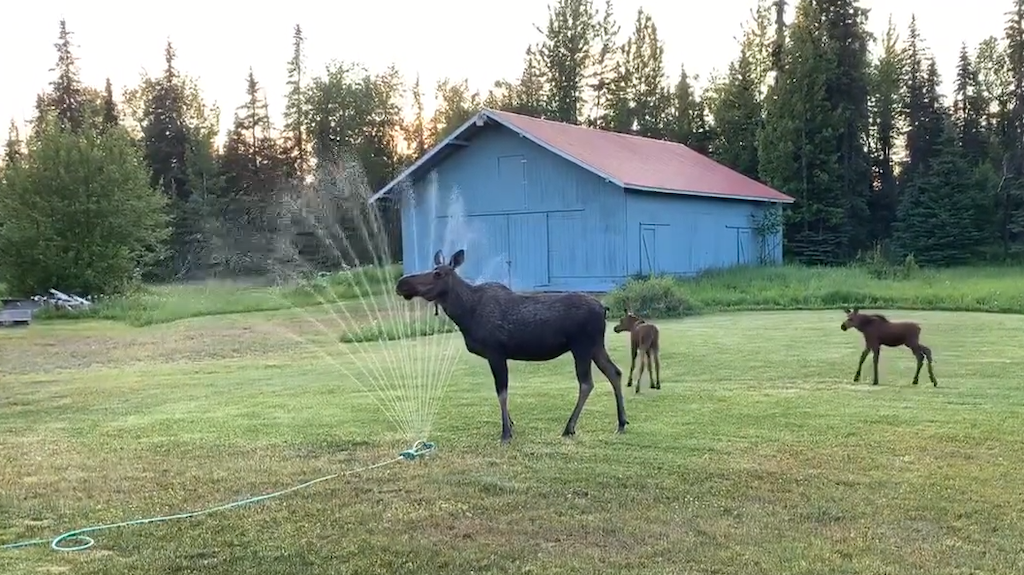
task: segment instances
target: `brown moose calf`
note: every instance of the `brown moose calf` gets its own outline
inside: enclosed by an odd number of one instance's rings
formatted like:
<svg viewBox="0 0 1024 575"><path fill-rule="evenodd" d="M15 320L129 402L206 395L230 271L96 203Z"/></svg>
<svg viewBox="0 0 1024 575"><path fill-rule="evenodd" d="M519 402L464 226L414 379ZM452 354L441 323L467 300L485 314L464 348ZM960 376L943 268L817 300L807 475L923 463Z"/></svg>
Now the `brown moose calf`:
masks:
<svg viewBox="0 0 1024 575"><path fill-rule="evenodd" d="M613 330L616 334L627 330L630 334L631 344L631 364L626 387L631 387L633 383L633 374L638 353L641 355L640 369L637 375L636 393L640 393L640 385L646 363L651 389L661 389L659 343L659 331L656 325L649 323L626 309L622 318Z"/></svg>

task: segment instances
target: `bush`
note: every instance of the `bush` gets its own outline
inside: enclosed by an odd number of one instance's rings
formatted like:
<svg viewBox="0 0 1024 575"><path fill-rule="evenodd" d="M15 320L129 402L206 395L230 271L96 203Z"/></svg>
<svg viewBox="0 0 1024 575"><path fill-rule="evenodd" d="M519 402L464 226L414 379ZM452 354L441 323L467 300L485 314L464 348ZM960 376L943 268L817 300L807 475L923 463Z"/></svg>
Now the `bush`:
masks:
<svg viewBox="0 0 1024 575"><path fill-rule="evenodd" d="M864 254L860 254L854 264L865 271L871 276L876 279L909 280L921 275L921 270L912 254L906 256L901 264L893 264L891 255L885 252L880 244L876 244L873 249Z"/></svg>
<svg viewBox="0 0 1024 575"><path fill-rule="evenodd" d="M0 230L0 269L11 292L24 296L44 293L50 288L81 295L124 292L136 280L140 271L156 260L169 233L164 196L149 187L149 172L129 135L119 128L97 133L87 128L77 134L62 131L49 121L29 140L26 154L4 171L4 190L0 197L0 213L4 216Z"/></svg>
<svg viewBox="0 0 1024 575"><path fill-rule="evenodd" d="M608 294L604 302L614 310L640 293L662 300L646 304L653 310L678 309L680 299L691 304L687 311L673 316L680 317L689 313L737 310L841 309L847 307L997 312L1006 313L1024 313L1024 268L957 268L941 270L927 270L908 264L903 271L879 273L877 269L855 266L828 268L815 268L792 265L765 268L743 267L705 272L693 278L656 278L632 281ZM637 283L651 283L652 287L640 287Z"/></svg>
<svg viewBox="0 0 1024 575"><path fill-rule="evenodd" d="M618 317L625 308L647 318L668 317L681 317L698 313L698 309L679 287L679 282L674 278L666 276L656 276L644 278L634 278L609 294L603 303L611 309L609 317Z"/></svg>

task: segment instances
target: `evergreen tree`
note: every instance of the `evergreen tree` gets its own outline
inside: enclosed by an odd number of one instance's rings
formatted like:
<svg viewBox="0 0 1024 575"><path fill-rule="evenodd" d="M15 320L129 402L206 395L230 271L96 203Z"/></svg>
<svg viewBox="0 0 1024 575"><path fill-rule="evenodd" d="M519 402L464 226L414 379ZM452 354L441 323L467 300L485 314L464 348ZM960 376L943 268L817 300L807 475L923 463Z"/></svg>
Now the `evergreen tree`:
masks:
<svg viewBox="0 0 1024 575"><path fill-rule="evenodd" d="M900 48L898 35L890 18L887 30L882 40L881 53L872 70L870 105L871 121L868 141L872 159L873 186L867 209L871 215L870 240L877 242L885 241L890 238L896 214L898 196L894 158L898 136L902 135L901 122L902 117L903 67L903 54Z"/></svg>
<svg viewBox="0 0 1024 575"><path fill-rule="evenodd" d="M938 89L939 75L934 60L929 60L920 78L921 98L915 108L920 115L920 125L912 128L919 135L916 144L921 150L907 150L917 163L903 179L894 231L894 242L901 256L912 255L919 264L934 266L961 265L973 259L984 245L986 223L980 219L983 191L976 190L973 174L963 149L956 142L956 130L942 104Z"/></svg>
<svg viewBox="0 0 1024 575"><path fill-rule="evenodd" d="M510 111L534 117L542 118L548 115L546 104L548 98L546 80L543 65L535 47L531 46L526 50L524 68L515 90L515 96L514 106Z"/></svg>
<svg viewBox="0 0 1024 575"><path fill-rule="evenodd" d="M591 0L557 0L554 6L549 8L549 18L539 50L539 56L544 65L544 75L548 83L546 92L549 99L546 107L554 120L578 125L584 109L588 74L590 70L597 23L597 13Z"/></svg>
<svg viewBox="0 0 1024 575"><path fill-rule="evenodd" d="M716 128L710 124L708 120L710 113L709 108L711 103L706 95L702 95L696 102L692 116L693 134L686 145L692 149L706 156L710 157L712 148L716 139Z"/></svg>
<svg viewBox="0 0 1024 575"><path fill-rule="evenodd" d="M872 38L867 29L867 11L858 5L858 0L819 0L821 4L822 43L828 62L833 66L826 85L826 92L835 124L834 133L838 140L836 152L839 158L839 172L833 175L839 188L846 219L842 232L845 237L844 257L850 257L869 246L870 220L868 203L871 192L871 163L864 136L868 131L870 121L869 100L870 77L869 44Z"/></svg>
<svg viewBox="0 0 1024 575"><path fill-rule="evenodd" d="M743 32L740 40L741 54L745 54L752 77L757 88L755 96L761 103L769 86L769 79L773 74L774 68L773 51L776 35L772 18L772 8L767 0L758 0L755 8L751 10L750 20L742 27Z"/></svg>
<svg viewBox="0 0 1024 575"><path fill-rule="evenodd" d="M730 63L725 80L710 88L714 94L711 104L711 114L715 128L715 139L712 145L712 156L718 161L752 178L759 178L759 165L757 141L763 122L761 94L767 74L767 59L765 53L765 21L766 7L762 2L759 6L760 13L754 12L754 26L745 30L738 58Z"/></svg>
<svg viewBox="0 0 1024 575"><path fill-rule="evenodd" d="M306 118L306 99L304 79L305 66L304 55L305 38L300 25L296 24L293 31L293 52L287 66L287 90L284 114L284 152L287 159L287 174L289 178L298 178L306 174L309 169L308 145L305 132Z"/></svg>
<svg viewBox="0 0 1024 575"><path fill-rule="evenodd" d="M407 144L411 146L411 160L414 161L422 157L428 151L427 132L427 122L425 116L423 101L423 94L418 73L412 88L413 112L413 118L411 122L405 126L404 133Z"/></svg>
<svg viewBox="0 0 1024 575"><path fill-rule="evenodd" d="M666 136L670 95L667 90L664 63L664 43L659 39L657 28L652 17L641 8L637 13L633 34L627 41L624 59L632 80L631 97L636 134L641 136L660 139Z"/></svg>
<svg viewBox="0 0 1024 575"><path fill-rule="evenodd" d="M616 73L608 87L607 99L608 109L604 124L607 129L654 138L664 138L672 131L670 112L672 97L667 88L663 61L664 47L658 36L656 25L650 15L639 8L632 33L621 49L621 55L616 69Z"/></svg>
<svg viewBox="0 0 1024 575"><path fill-rule="evenodd" d="M978 76L965 44L962 44L958 59L957 71L952 104L952 119L956 132L957 140L964 152L966 158L973 164L977 164L987 159L989 148L984 131L986 105L982 98Z"/></svg>
<svg viewBox="0 0 1024 575"><path fill-rule="evenodd" d="M203 273L207 249L209 224L204 220L211 216L203 203L206 198L215 198L221 188L213 153L213 138L216 133L217 118L205 107L194 83L179 73L175 65L175 50L169 41L165 48L165 69L158 78L145 78L142 84L128 96L142 131L143 156L151 172L150 186L161 191L170 199L169 207L172 218L172 233L168 255L155 272L160 280Z"/></svg>
<svg viewBox="0 0 1024 575"><path fill-rule="evenodd" d="M591 109L586 120L587 126L607 129L609 88L614 79L621 55L618 43L620 27L615 18L612 0L606 0L596 29L594 43L594 53L592 57L592 69L590 73L591 103Z"/></svg>
<svg viewBox="0 0 1024 575"><path fill-rule="evenodd" d="M109 78L105 79L104 93L102 103L102 125L107 128L118 126L120 122L111 82Z"/></svg>
<svg viewBox="0 0 1024 575"><path fill-rule="evenodd" d="M10 166L16 163L22 155L23 150L20 132L13 118L9 123L8 137L5 143L3 158L3 166Z"/></svg>
<svg viewBox="0 0 1024 575"><path fill-rule="evenodd" d="M163 75L154 84L145 104L145 123L143 127L143 138L146 159L152 170L151 186L161 190L170 197L187 200L192 191L188 181L185 157L189 146L189 136L185 122L184 100L185 96L179 82L178 73L175 67L175 52L172 44L168 42L165 48L165 67Z"/></svg>
<svg viewBox="0 0 1024 575"><path fill-rule="evenodd" d="M908 30L903 59L905 63L904 72L904 91L903 112L907 125L905 136L906 159L901 170L901 179L906 180L922 169L928 158L934 155L929 136L934 134L935 127L927 121L934 115L934 104L932 100L937 94L927 92L926 85L927 51L923 44L916 23L916 18L912 15Z"/></svg>
<svg viewBox="0 0 1024 575"><path fill-rule="evenodd" d="M786 0L774 0L773 5L775 16L775 26L770 53L771 55L771 68L776 73L775 80L776 86L779 81L778 74L783 68L785 61L785 48L787 40L787 26L785 20Z"/></svg>
<svg viewBox="0 0 1024 575"><path fill-rule="evenodd" d="M57 59L56 66L50 72L56 72L56 76L50 85L49 95L43 102L46 109L54 111L56 120L61 129L77 132L81 130L86 120L86 98L81 82L77 59L73 53L72 34L67 28L66 21L62 18L59 25L58 43L53 44L57 51Z"/></svg>
<svg viewBox="0 0 1024 575"><path fill-rule="evenodd" d="M283 198L279 195L285 174L285 161L274 138L267 103L251 68L246 79L246 103L237 109L232 129L228 133L221 162L223 172L227 203L222 212L228 219L222 240L222 260L234 273L247 273L273 271L272 267L279 250L279 210Z"/></svg>
<svg viewBox="0 0 1024 575"><path fill-rule="evenodd" d="M698 116L703 112L687 73L684 64L680 70L680 74L671 94L671 107L668 113L667 135L670 140L687 145L692 144L697 133L699 120Z"/></svg>
<svg viewBox="0 0 1024 575"><path fill-rule="evenodd" d="M849 180L841 165L847 161L840 153L849 138L843 132L843 117L831 99L841 96L834 91L839 59L829 51L829 38L825 33L826 14L818 0L801 0L797 6L794 22L789 30L781 67L766 99L764 127L758 139L759 169L763 181L797 199L788 214L784 233L786 250L798 261L810 264L835 264L849 260L851 249L848 215L849 201L846 188Z"/></svg>
<svg viewBox="0 0 1024 575"><path fill-rule="evenodd" d="M1005 107L1009 110L1006 115L1003 142L1003 172L1005 176L1002 203L1004 230L1004 248L1006 252L1024 248L1024 0L1013 0L1013 7L1007 14L1007 19L1004 31L1007 79L1012 91L1006 97Z"/></svg>
<svg viewBox="0 0 1024 575"><path fill-rule="evenodd" d="M603 115L598 121L598 125L605 130L623 133L633 133L636 127L636 115L633 104L633 86L635 82L632 70L626 60L631 57L631 46L627 43L620 48L620 57L615 66L615 72L606 85L605 108Z"/></svg>
<svg viewBox="0 0 1024 575"><path fill-rule="evenodd" d="M547 117L546 104L547 97L543 65L534 47L530 45L526 50L523 70L518 80L514 84L507 81L498 81L485 102L485 106L492 108L539 118Z"/></svg>

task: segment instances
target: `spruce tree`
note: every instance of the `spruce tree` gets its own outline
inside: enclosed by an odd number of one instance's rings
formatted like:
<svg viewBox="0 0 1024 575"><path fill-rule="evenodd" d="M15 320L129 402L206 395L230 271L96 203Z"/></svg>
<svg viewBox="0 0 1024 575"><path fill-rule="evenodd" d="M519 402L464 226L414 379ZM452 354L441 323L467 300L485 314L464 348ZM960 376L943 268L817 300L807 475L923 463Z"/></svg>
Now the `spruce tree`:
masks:
<svg viewBox="0 0 1024 575"><path fill-rule="evenodd" d="M881 54L872 69L870 103L871 122L868 140L872 161L873 184L868 206L871 222L869 239L874 242L884 242L890 239L895 218L898 198L894 156L898 136L902 135L903 56L899 43L899 38L891 19L882 41Z"/></svg>
<svg viewBox="0 0 1024 575"><path fill-rule="evenodd" d="M112 84L108 77L105 81L104 92L102 100L102 125L106 128L111 128L120 124L120 120L116 103L114 98Z"/></svg>
<svg viewBox="0 0 1024 575"><path fill-rule="evenodd" d="M307 109L305 86L305 39L300 25L296 24L293 31L293 47L292 56L287 65L287 90L285 102L283 131L284 139L284 152L287 159L287 174L289 178L300 178L306 175L310 167L307 138L305 132Z"/></svg>
<svg viewBox="0 0 1024 575"><path fill-rule="evenodd" d="M86 120L86 99L80 77L77 59L73 52L72 33L67 27L66 21L62 18L59 24L58 42L54 44L57 52L57 61L55 67L51 71L57 73L50 85L49 96L45 101L46 108L53 111L60 128L75 132L81 130Z"/></svg>
<svg viewBox="0 0 1024 575"><path fill-rule="evenodd" d="M544 65L544 75L548 83L546 92L548 97L547 108L554 120L579 125L584 109L588 76L590 71L597 27L597 12L594 8L592 0L557 0L554 6L549 8L548 22L544 31L544 38L539 47L539 56Z"/></svg>

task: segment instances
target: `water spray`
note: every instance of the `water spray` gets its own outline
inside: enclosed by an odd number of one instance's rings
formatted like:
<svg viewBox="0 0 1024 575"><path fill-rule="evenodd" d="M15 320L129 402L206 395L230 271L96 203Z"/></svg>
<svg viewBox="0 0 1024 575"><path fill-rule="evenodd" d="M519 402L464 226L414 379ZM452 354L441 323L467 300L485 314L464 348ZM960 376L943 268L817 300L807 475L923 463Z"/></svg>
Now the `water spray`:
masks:
<svg viewBox="0 0 1024 575"><path fill-rule="evenodd" d="M359 341L330 349L343 350L356 361L339 361L328 353L326 346L319 345L285 328L285 334L307 345L360 388L407 437L427 437L436 416L440 401L450 383L459 356L457 338L434 338L422 340L418 350L412 345L390 345L382 330L375 339ZM384 281L383 264L392 262L379 213L367 208L355 212L344 208L359 204L369 193L358 166L346 166L327 170L327 181L284 203L285 212L308 229L331 256L340 261L369 264L378 282ZM325 476L280 491L191 512L81 528L50 538L0 545L0 551L46 544L54 551L82 551L95 545L90 534L111 529L190 518L261 502L329 480L368 471L403 461L413 462L427 458L438 450L435 442L419 440L393 458L371 465ZM473 233L465 218L465 211L457 192L445 201L438 197L436 173L432 172L423 208L429 211L430 246L415 245L408 257L437 250L434 238L438 238L447 251L473 242ZM429 307L403 306L393 298L380 300L366 273L347 269L339 276L357 296L365 314L381 321L395 319L401 337L415 338L415 312L429 317ZM298 231L284 225L284 238L269 258L276 274L292 278L308 269L297 245L290 244ZM324 294L314 289L310 291L340 328L349 332L361 323L328 287ZM304 306L292 306L324 335L335 339L334 330L326 326ZM343 229L336 221L340 212L350 214L352 230ZM447 214L445 227L436 230L438 210L443 205ZM440 307L435 301L433 315L438 318ZM312 202L311 207L301 203L301 198Z"/></svg>

